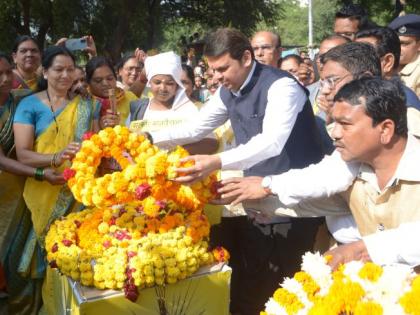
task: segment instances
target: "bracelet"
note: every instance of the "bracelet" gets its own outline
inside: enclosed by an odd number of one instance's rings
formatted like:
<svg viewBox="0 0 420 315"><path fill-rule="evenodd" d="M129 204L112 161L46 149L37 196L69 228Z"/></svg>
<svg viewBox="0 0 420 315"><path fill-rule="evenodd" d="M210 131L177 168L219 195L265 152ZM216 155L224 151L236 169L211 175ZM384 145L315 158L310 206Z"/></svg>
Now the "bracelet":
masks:
<svg viewBox="0 0 420 315"><path fill-rule="evenodd" d="M51 162L51 166L55 168L58 168L60 166L57 161L57 160L60 156L60 153L56 153L56 155L55 153Z"/></svg>
<svg viewBox="0 0 420 315"><path fill-rule="evenodd" d="M36 168L34 176L35 180L39 181L43 181L44 177L44 168Z"/></svg>

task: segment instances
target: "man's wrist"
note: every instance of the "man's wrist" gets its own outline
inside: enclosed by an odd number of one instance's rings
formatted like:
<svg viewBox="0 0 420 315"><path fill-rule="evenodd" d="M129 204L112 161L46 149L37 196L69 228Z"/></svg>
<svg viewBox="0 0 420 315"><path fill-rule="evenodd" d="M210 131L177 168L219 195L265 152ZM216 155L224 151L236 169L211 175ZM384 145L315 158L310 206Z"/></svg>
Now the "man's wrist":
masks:
<svg viewBox="0 0 420 315"><path fill-rule="evenodd" d="M354 245L357 260L364 261L371 261L371 258L368 251L365 242L362 240L360 240L353 243Z"/></svg>
<svg viewBox="0 0 420 315"><path fill-rule="evenodd" d="M213 160L214 160L212 164L213 164L214 170L221 170L222 166L222 162L220 156L218 154L214 154L216 155L213 155Z"/></svg>
<svg viewBox="0 0 420 315"><path fill-rule="evenodd" d="M269 195L273 195L272 188L272 183L273 179L272 176L266 176L262 178L261 185L262 189L266 192L267 196Z"/></svg>

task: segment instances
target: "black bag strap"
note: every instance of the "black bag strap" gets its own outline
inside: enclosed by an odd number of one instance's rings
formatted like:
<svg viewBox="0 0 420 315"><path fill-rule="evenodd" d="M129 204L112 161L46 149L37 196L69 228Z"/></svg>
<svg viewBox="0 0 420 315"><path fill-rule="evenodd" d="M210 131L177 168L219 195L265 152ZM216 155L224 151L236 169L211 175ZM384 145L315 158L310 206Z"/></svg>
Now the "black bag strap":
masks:
<svg viewBox="0 0 420 315"><path fill-rule="evenodd" d="M140 99L130 102L130 121L142 120L144 116L146 110L149 103L149 99L147 98L142 98L144 99Z"/></svg>

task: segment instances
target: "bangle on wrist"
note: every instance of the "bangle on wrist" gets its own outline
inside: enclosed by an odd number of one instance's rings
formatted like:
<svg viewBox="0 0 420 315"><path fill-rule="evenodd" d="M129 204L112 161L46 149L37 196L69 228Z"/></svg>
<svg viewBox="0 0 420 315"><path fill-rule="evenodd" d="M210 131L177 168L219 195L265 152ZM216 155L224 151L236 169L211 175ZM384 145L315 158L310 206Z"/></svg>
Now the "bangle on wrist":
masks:
<svg viewBox="0 0 420 315"><path fill-rule="evenodd" d="M54 168L57 168L61 165L59 165L57 160L60 156L60 153L56 153L54 156L53 160L53 164L52 162Z"/></svg>
<svg viewBox="0 0 420 315"><path fill-rule="evenodd" d="M39 181L43 181L44 177L44 168L36 168L35 171L34 176L35 180Z"/></svg>

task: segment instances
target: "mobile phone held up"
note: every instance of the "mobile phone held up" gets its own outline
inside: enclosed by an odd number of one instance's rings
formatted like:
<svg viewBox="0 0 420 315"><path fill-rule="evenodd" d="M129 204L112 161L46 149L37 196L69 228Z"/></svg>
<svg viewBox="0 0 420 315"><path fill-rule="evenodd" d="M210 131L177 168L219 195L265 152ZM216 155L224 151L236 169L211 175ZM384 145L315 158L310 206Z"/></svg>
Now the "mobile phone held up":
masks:
<svg viewBox="0 0 420 315"><path fill-rule="evenodd" d="M75 39L70 39L66 40L65 45L65 47L71 51L84 50L86 47L87 49L87 39L85 38L77 38Z"/></svg>

